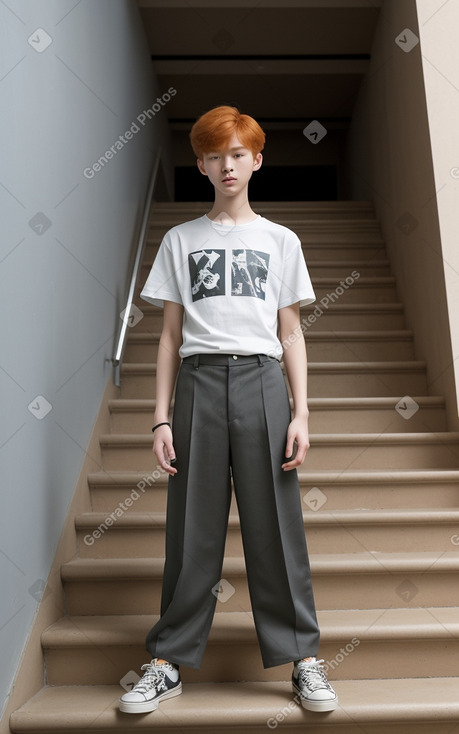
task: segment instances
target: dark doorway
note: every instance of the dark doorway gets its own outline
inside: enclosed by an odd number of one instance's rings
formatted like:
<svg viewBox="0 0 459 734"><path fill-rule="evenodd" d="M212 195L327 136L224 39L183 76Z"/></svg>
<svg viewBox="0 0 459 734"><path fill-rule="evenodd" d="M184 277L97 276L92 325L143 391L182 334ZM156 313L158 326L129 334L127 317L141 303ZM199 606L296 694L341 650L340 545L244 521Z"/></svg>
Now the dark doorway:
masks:
<svg viewBox="0 0 459 734"><path fill-rule="evenodd" d="M249 186L249 196L251 201L326 201L337 200L337 167L334 165L312 166L264 166L252 176ZM198 172L196 166L176 166L175 171L175 201L213 201L213 188L207 179Z"/></svg>

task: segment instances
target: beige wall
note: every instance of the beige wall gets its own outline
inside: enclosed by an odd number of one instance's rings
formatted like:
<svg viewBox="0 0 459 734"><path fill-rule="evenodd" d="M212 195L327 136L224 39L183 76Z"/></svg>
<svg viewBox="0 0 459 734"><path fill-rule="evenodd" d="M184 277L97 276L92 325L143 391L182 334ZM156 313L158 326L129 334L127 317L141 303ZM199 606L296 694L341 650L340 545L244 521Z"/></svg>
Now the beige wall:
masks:
<svg viewBox="0 0 459 734"><path fill-rule="evenodd" d="M446 3L442 0L417 0L417 6L428 119L433 159L433 165L441 238L441 252L445 279L451 336L456 392L459 396L459 249L457 215L459 200L459 52L458 40L459 20L459 5L458 1Z"/></svg>
<svg viewBox="0 0 459 734"><path fill-rule="evenodd" d="M371 63L355 108L348 141L349 188L353 199L372 199L379 219L398 287L400 301L404 302L408 328L413 328L417 358L427 361L429 394L446 396L449 429L459 428L454 369L451 344L449 303L453 298L452 288L454 272L448 264L450 243L455 234L451 202L459 184L448 172L455 162L459 170L459 144L455 161L451 160L445 145L445 130L439 129L447 127L450 139L456 132L458 125L446 124L448 99L442 93L447 84L429 71L427 79L429 105L435 109L427 116L423 71L428 63L420 57L425 49L418 43L408 52L401 49L395 40L407 27L419 37L416 0L385 0L373 43ZM442 56L442 35L435 36L433 17L424 28L421 42L427 34L428 54ZM423 19L440 6L440 2L418 0ZM432 137L435 162L433 166L429 126L433 117ZM458 3L446 3L455 6L455 16L459 10ZM456 75L459 89L459 64ZM459 97L454 104L459 110Z"/></svg>

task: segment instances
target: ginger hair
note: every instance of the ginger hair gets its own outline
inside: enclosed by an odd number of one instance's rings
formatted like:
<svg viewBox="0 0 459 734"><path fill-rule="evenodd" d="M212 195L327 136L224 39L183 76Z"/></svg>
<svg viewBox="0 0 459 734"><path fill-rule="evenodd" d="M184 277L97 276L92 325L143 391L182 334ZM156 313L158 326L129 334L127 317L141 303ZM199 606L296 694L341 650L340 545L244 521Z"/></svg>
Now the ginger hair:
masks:
<svg viewBox="0 0 459 734"><path fill-rule="evenodd" d="M193 126L190 133L190 142L196 157L202 159L203 154L222 149L230 140L235 132L243 146L250 150L255 157L263 149L265 140L265 133L257 122L251 117L245 114L241 114L236 107L226 106L218 106L199 117Z"/></svg>

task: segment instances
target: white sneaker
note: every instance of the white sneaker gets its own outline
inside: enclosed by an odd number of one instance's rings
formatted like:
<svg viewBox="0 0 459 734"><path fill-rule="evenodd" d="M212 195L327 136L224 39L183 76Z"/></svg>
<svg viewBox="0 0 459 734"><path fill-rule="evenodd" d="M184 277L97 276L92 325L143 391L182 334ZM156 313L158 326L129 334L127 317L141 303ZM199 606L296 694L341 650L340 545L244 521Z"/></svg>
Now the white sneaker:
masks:
<svg viewBox="0 0 459 734"><path fill-rule="evenodd" d="M338 707L338 696L327 679L321 664L324 660L317 660L314 658L309 662L303 660L295 662L292 678L292 689L300 695L302 706L306 709L311 711L320 712L332 711Z"/></svg>
<svg viewBox="0 0 459 734"><path fill-rule="evenodd" d="M159 663L157 657L150 662L142 666L141 670L145 670L144 675L132 689L121 697L119 703L119 707L120 711L128 713L144 713L153 711L157 709L159 701L174 697L182 693L182 686L178 667L165 661Z"/></svg>

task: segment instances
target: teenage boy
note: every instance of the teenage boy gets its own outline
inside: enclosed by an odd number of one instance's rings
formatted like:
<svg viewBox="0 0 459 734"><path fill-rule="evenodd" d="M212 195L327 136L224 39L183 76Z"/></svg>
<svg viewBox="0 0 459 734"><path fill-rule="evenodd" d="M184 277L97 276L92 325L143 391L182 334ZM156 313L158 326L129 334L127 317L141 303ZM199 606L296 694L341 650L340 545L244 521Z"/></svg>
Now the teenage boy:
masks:
<svg viewBox="0 0 459 734"><path fill-rule="evenodd" d="M141 668L146 672L132 690L121 697L120 710L133 714L156 710L159 701L181 694L179 664L199 669L212 622L220 583L231 494L231 475L238 507L252 608L264 668L294 662L292 683L305 708L316 712L336 709L339 700L316 657L319 637L304 530L297 473L308 448L307 365L305 345L300 328L300 306L316 300L297 235L253 212L248 201L248 184L253 172L261 168L265 134L256 121L232 107L222 106L209 111L195 122L190 137L200 173L208 177L215 190L215 203L208 214L175 227L165 234L141 297L165 310L158 353L156 380L157 389L153 451L169 478L165 560L160 619L148 634L146 647L153 659ZM293 417L279 360L283 357L293 399ZM167 419L175 384L175 403L172 429ZM282 343L289 345L282 354Z"/></svg>

